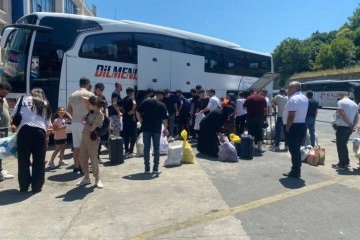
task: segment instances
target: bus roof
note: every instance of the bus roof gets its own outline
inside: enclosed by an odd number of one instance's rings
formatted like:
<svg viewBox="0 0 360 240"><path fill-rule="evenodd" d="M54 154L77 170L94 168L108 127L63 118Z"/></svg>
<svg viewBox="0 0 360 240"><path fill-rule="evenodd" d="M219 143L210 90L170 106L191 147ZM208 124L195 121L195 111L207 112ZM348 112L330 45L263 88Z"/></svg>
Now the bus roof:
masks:
<svg viewBox="0 0 360 240"><path fill-rule="evenodd" d="M309 81L304 83L300 83L303 85L304 84L316 84L333 83L347 83L356 82L360 82L360 79L354 80L341 80L333 79L331 80L319 80Z"/></svg>
<svg viewBox="0 0 360 240"><path fill-rule="evenodd" d="M39 12L32 13L37 15L40 19L44 17L63 17L75 19L83 19L90 20L98 22L101 26L123 24L131 25L131 27L139 31L143 30L150 31L154 33L163 34L185 39L197 41L231 49L238 50L246 51L247 52L271 57L271 54L267 53L263 53L246 49L241 48L238 44L231 42L208 36L181 30L167 27L139 22L135 21L125 20L114 20L96 17L87 16L71 14L61 13Z"/></svg>

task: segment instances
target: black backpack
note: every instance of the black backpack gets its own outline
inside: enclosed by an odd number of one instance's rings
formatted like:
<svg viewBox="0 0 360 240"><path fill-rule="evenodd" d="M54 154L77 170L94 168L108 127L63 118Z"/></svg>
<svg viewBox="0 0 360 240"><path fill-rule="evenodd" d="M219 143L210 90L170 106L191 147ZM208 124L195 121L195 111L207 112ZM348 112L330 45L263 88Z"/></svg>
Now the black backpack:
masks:
<svg viewBox="0 0 360 240"><path fill-rule="evenodd" d="M101 137L107 134L108 132L109 127L110 123L110 119L106 116L104 114L104 118L102 126L97 128L96 129L95 131L98 136Z"/></svg>

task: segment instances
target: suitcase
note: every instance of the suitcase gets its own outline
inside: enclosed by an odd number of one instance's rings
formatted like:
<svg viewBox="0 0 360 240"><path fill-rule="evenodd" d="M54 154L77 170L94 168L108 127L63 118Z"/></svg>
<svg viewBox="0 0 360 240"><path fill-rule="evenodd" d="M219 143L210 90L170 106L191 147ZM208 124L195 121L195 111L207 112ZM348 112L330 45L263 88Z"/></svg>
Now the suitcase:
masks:
<svg viewBox="0 0 360 240"><path fill-rule="evenodd" d="M240 158L243 159L247 160L251 160L253 159L253 155L254 141L253 137L248 135L242 135L241 138L241 144L240 149L241 147L240 154Z"/></svg>
<svg viewBox="0 0 360 240"><path fill-rule="evenodd" d="M109 139L108 146L109 157L110 161L110 165L115 165L124 163L123 143L123 139L120 137L111 136Z"/></svg>

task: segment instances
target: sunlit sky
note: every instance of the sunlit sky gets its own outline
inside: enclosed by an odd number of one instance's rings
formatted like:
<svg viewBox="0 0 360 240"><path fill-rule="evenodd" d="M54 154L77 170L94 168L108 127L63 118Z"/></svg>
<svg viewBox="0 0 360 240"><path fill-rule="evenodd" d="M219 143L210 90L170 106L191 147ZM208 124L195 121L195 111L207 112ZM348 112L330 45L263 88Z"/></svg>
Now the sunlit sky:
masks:
<svg viewBox="0 0 360 240"><path fill-rule="evenodd" d="M85 0L90 7L94 3L97 8L97 16L100 17L120 20L124 19L138 21L185 30L218 38L236 43L244 48L262 52L272 53L278 44L287 37L302 39L309 37L314 31L326 32L337 29L345 23L359 5L359 1L351 0L338 1L318 0L261 0L257 1L247 0L224 0L220 1L212 0Z"/></svg>

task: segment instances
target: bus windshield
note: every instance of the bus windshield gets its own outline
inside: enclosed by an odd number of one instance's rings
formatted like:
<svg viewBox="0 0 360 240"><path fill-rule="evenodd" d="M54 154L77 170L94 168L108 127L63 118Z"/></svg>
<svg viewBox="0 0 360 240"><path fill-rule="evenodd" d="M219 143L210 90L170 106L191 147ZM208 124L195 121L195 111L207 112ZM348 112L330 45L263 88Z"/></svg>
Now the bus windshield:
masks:
<svg viewBox="0 0 360 240"><path fill-rule="evenodd" d="M4 66L4 70L3 79L9 82L12 86L13 92L20 93L26 93L26 71L28 55L29 44L31 39L31 35L32 31L28 29L17 29L13 34L9 42L5 56Z"/></svg>

